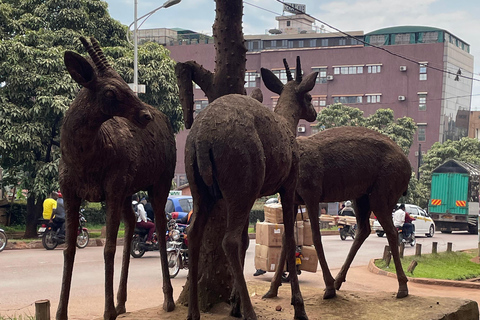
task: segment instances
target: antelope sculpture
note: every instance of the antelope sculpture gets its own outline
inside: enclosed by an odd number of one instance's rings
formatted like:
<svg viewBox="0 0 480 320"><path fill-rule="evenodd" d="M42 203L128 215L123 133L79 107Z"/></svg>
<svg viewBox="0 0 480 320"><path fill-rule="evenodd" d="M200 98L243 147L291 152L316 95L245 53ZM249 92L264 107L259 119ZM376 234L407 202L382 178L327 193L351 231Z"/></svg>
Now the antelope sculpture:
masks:
<svg viewBox="0 0 480 320"><path fill-rule="evenodd" d="M59 170L61 189L65 199L66 215L66 247L64 251L64 266L61 293L56 319L67 319L67 311L75 253L75 243L79 209L82 199L93 202L105 201L107 210L106 223L106 241L104 250L105 270L105 300L104 319L115 319L117 315L126 312L125 305L127 298L127 283L131 242L136 220L131 204L131 194L141 190L147 190L155 212L156 229L160 232L166 229L166 219L164 210L172 180L176 161L176 151L173 131L166 116L154 108L144 103L139 99L115 70L109 65L97 41L91 37L91 45L84 37L80 38L92 61L89 61L78 54L70 51L65 52L64 58L65 64L71 76L82 88L66 113L61 131L61 160ZM125 221L125 240L120 281L117 297L117 307L114 306L113 287L114 261L117 234L121 218ZM163 308L168 311L174 310L173 292L168 271L165 237L159 236L159 243L163 280L164 301Z"/></svg>
<svg viewBox="0 0 480 320"><path fill-rule="evenodd" d="M325 299L332 298L345 280L347 272L357 252L371 231L369 220L372 210L385 231L395 264L399 286L397 297L401 298L408 295L407 279L402 268L398 251L397 232L392 220L392 211L401 195L406 193L411 174L411 166L407 158L399 146L387 136L373 130L361 127L339 127L326 130L305 138L297 138L300 152L299 177L296 192L296 204L306 204L311 225L314 243L322 270L326 288L324 295ZM352 198L357 222L356 236L345 262L335 279L331 275L324 254L319 226L318 207L319 203L340 201ZM271 296L275 296L281 283L281 273L276 271L270 291ZM283 252L280 264L285 260Z"/></svg>
<svg viewBox="0 0 480 320"><path fill-rule="evenodd" d="M301 118L311 122L316 119L316 113L311 103L311 97L308 92L314 87L317 73L311 73L302 80L300 60L297 56L296 79L294 81L284 58L284 62L289 80L285 85L270 71L262 68L261 72L265 85L272 91L280 95L274 113L254 98L236 94L225 95L215 100L196 117L186 142L185 164L194 202L194 220L189 233L189 255L192 262L189 274L190 282L188 319L196 320L200 318L197 293L199 249L202 238L202 233L208 219L208 213L215 203L221 199L226 203L227 210L225 217L227 224L222 246L229 262L234 281L234 295L238 294L244 319L257 319L249 297L243 273L244 258L248 243L246 235L249 213L256 199L264 195L269 195L279 192L282 198L283 216L285 227L285 246L291 272L292 300L295 310L295 319L307 319L295 271L294 254L295 249L294 232L294 194L298 172L298 149L295 137L296 128Z"/></svg>

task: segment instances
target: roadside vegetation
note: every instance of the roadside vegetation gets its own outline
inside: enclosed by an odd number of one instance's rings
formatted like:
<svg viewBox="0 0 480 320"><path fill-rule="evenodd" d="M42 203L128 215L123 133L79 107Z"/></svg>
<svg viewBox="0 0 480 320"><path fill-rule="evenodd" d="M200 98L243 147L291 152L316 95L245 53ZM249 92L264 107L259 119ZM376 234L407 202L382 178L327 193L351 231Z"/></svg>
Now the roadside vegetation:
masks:
<svg viewBox="0 0 480 320"><path fill-rule="evenodd" d="M470 251L452 252L443 252L435 254L425 254L421 256L405 256L402 260L401 258L403 268L407 276L415 278L426 278L448 280L465 280L480 277L480 264L479 264L470 260L478 256L478 250L468 250ZM387 268L385 261L381 259L375 261L375 265L381 269L389 272L396 273L396 271L393 260ZM418 264L412 273L407 271L408 268L414 259Z"/></svg>

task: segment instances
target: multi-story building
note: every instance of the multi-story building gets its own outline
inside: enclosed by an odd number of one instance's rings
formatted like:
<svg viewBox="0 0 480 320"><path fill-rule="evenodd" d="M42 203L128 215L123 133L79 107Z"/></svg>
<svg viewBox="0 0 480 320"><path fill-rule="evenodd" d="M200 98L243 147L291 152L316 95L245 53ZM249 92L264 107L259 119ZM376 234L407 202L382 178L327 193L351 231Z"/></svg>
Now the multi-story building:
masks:
<svg viewBox="0 0 480 320"><path fill-rule="evenodd" d="M418 127L409 157L413 167L417 167L418 150L427 151L436 141L456 140L467 135L472 88L473 63L469 45L448 31L438 28L418 26L389 27L365 34L361 31L346 32L349 36L342 33L329 33L314 29L313 20L308 15L298 14L278 17L278 29L270 29L269 34L255 35L245 35L247 54L245 84L248 94L255 86L263 90L264 104L273 108L279 96L267 90L260 78L260 67L271 69L285 83L286 77L282 59L286 58L293 73L296 56L300 56L304 73L318 71L317 84L311 92L314 105L319 112L328 105L339 102L363 110L366 117L380 108L391 108L396 118L407 116L413 118ZM171 52L171 57L177 61L194 60L213 72L215 52L212 40L196 42L193 46L171 42L166 46ZM186 183L184 163L184 148L187 132L182 132L177 135L178 156L176 174L177 185ZM307 136L317 131L315 125L301 120L298 127L298 136ZM199 113L208 103L203 92L197 87L194 92L196 109Z"/></svg>

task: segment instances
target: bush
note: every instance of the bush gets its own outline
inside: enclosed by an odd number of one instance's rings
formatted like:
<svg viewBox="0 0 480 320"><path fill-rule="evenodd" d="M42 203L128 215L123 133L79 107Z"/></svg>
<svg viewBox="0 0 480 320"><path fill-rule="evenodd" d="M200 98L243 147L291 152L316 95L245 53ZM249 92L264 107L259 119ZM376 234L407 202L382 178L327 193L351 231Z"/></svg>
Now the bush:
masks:
<svg viewBox="0 0 480 320"><path fill-rule="evenodd" d="M100 207L101 208L91 206L87 206L84 211L83 213L89 225L105 225L106 219L106 212L104 208Z"/></svg>
<svg viewBox="0 0 480 320"><path fill-rule="evenodd" d="M262 222L264 221L264 211L263 209L261 210L252 210L250 211L249 222L250 225L255 225L257 221L258 220Z"/></svg>
<svg viewBox="0 0 480 320"><path fill-rule="evenodd" d="M19 203L12 203L7 210L7 216L10 216L10 225L13 226L26 225L27 206L26 203L21 202Z"/></svg>

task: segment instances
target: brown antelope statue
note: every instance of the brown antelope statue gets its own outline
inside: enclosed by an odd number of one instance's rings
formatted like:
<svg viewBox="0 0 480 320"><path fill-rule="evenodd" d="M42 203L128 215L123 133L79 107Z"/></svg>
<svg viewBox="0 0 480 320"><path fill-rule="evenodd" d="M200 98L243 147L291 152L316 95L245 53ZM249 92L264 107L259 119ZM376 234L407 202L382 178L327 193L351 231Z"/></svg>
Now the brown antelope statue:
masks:
<svg viewBox="0 0 480 320"><path fill-rule="evenodd" d="M411 174L411 166L408 159L398 145L387 136L373 130L362 127L339 127L326 130L305 138L297 138L300 152L299 177L296 192L296 204L305 204L307 208L312 230L314 243L321 266L326 288L324 295L325 299L332 298L345 280L347 272L357 252L371 231L369 220L372 210L385 231L395 264L399 286L397 298L408 296L407 278L402 268L398 251L397 232L392 220L392 212L398 200L407 190ZM334 280L327 266L322 245L318 219L318 207L320 202L332 202L346 200L353 199L357 223L357 229L356 236L348 255L340 271ZM272 282L271 292L276 294L281 281L281 273L276 273Z"/></svg>
<svg viewBox="0 0 480 320"><path fill-rule="evenodd" d="M87 60L78 54L70 51L65 52L64 58L65 64L71 76L82 88L66 113L61 130L61 160L59 170L61 190L64 196L66 209L66 247L64 251L64 267L61 293L56 319L67 319L67 313L75 251L75 243L79 209L82 199L93 202L105 201L107 210L106 223L106 241L104 250L105 270L105 302L104 319L115 319L117 315L126 312L125 305L127 298L127 284L130 248L136 220L131 203L131 194L141 190L147 190L155 212L156 228L161 236L161 230L166 230L166 219L164 210L172 180L176 161L176 151L173 131L166 116L154 108L144 103L139 99L115 70L109 65L97 41L91 37L91 45L84 37L80 39L93 62ZM125 221L125 240L120 281L117 297L117 307L114 306L113 287L114 261L117 234L121 218ZM169 277L166 253L165 237L158 236L163 279L164 302L162 307L168 311L174 310L173 291Z"/></svg>
<svg viewBox="0 0 480 320"><path fill-rule="evenodd" d="M282 198L283 216L286 238L285 245L291 273L292 303L295 309L295 319L307 319L295 271L294 254L295 249L294 232L294 194L298 172L298 149L295 137L296 128L300 118L311 122L316 119L316 113L311 103L311 97L308 92L314 87L317 73L311 73L302 80L300 61L297 56L296 80L293 80L285 60L284 61L289 80L285 85L270 71L262 68L261 72L266 86L280 96L274 113L252 97L235 94L225 95L215 100L196 117L186 143L185 164L194 202L194 220L189 232L190 282L188 319L196 320L200 318L197 293L199 251L203 231L207 221L209 210L215 202L221 199L226 203L226 231L222 243L223 248L229 262L234 281L233 287L240 299L243 318L251 320L256 318L248 293L243 273L243 265L248 242L246 235L250 210L257 198L279 192Z"/></svg>

